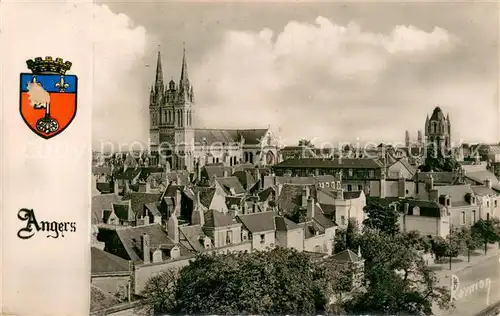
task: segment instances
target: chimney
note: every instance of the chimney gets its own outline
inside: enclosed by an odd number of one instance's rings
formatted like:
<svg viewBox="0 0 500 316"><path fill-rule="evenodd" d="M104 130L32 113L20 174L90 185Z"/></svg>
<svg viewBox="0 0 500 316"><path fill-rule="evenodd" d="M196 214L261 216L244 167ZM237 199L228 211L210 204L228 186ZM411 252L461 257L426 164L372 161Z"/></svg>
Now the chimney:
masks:
<svg viewBox="0 0 500 316"><path fill-rule="evenodd" d="M400 198L404 198L406 195L406 180L403 178L399 178L398 181L398 197Z"/></svg>
<svg viewBox="0 0 500 316"><path fill-rule="evenodd" d="M114 179L112 180L113 184L113 193L117 195L119 194L119 189L118 180Z"/></svg>
<svg viewBox="0 0 500 316"><path fill-rule="evenodd" d="M429 179L429 190L434 190L434 179L432 174L430 174Z"/></svg>
<svg viewBox="0 0 500 316"><path fill-rule="evenodd" d="M168 220L167 225L167 230L168 236L175 242L173 243L178 243L179 241L179 229L178 220L176 216L175 211L170 217Z"/></svg>
<svg viewBox="0 0 500 316"><path fill-rule="evenodd" d="M310 190L309 186L305 186L303 189L302 194L302 207L307 207L308 203L308 199L310 196Z"/></svg>
<svg viewBox="0 0 500 316"><path fill-rule="evenodd" d="M150 223L150 219L149 215L146 214L143 218L144 222L144 225L149 225Z"/></svg>
<svg viewBox="0 0 500 316"><path fill-rule="evenodd" d="M180 216L181 210L181 193L180 189L177 188L175 198L175 210L176 216Z"/></svg>
<svg viewBox="0 0 500 316"><path fill-rule="evenodd" d="M484 182L485 186L491 189L492 188L492 184L491 179L487 178Z"/></svg>
<svg viewBox="0 0 500 316"><path fill-rule="evenodd" d="M150 237L148 234L144 233L141 237L142 237L142 244L143 258L143 262L146 264L150 263Z"/></svg>
<svg viewBox="0 0 500 316"><path fill-rule="evenodd" d="M223 172L223 177L228 177L228 172L225 168Z"/></svg>
<svg viewBox="0 0 500 316"><path fill-rule="evenodd" d="M437 191L437 189L433 189L429 191L429 199L430 201L439 203L438 189Z"/></svg>
<svg viewBox="0 0 500 316"><path fill-rule="evenodd" d="M315 216L315 201L313 198L309 198L307 201L307 218L308 220L312 220Z"/></svg>
<svg viewBox="0 0 500 316"><path fill-rule="evenodd" d="M257 205L255 201L252 205L252 213L257 213Z"/></svg>
<svg viewBox="0 0 500 316"><path fill-rule="evenodd" d="M404 203L404 207L403 220L403 232L406 232L406 215L408 215L409 211L409 203Z"/></svg>
<svg viewBox="0 0 500 316"><path fill-rule="evenodd" d="M380 181L380 198L385 198L386 196L386 176L384 171L382 171Z"/></svg>

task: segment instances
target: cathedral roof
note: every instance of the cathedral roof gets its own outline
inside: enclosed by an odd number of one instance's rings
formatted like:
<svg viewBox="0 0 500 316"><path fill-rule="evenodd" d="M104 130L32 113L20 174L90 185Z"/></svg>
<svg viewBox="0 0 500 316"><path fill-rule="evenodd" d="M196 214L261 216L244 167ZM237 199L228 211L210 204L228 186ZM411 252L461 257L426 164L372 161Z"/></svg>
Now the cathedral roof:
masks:
<svg viewBox="0 0 500 316"><path fill-rule="evenodd" d="M430 119L434 121L444 121L445 119L445 117L440 107L436 107L434 110Z"/></svg>
<svg viewBox="0 0 500 316"><path fill-rule="evenodd" d="M203 143L204 141L209 145L219 142L222 143L233 143L241 141L240 140L242 136L245 141L245 144L253 144L251 145L259 144L261 139L264 137L268 130L269 129L195 129L195 143Z"/></svg>

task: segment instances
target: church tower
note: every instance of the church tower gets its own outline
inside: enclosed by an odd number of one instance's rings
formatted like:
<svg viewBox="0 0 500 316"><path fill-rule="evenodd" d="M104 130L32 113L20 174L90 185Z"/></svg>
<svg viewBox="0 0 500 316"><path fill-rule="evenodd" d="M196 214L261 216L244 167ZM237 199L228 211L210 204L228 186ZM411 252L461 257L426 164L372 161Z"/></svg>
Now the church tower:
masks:
<svg viewBox="0 0 500 316"><path fill-rule="evenodd" d="M157 163L163 165L168 165L175 170L186 169L193 172L194 130L193 126L194 108L194 97L193 88L189 82L187 66L186 53L184 48L181 69L181 76L178 86L172 78L165 87L163 79L162 64L160 51L158 55L155 80L151 88L149 105L150 111L150 146L153 156L157 156Z"/></svg>
<svg viewBox="0 0 500 316"><path fill-rule="evenodd" d="M434 144L438 149L443 148L447 152L451 147L451 122L449 116L449 114L445 117L442 111L439 107L436 107L433 112L430 118L427 116L425 127L425 135L427 144Z"/></svg>

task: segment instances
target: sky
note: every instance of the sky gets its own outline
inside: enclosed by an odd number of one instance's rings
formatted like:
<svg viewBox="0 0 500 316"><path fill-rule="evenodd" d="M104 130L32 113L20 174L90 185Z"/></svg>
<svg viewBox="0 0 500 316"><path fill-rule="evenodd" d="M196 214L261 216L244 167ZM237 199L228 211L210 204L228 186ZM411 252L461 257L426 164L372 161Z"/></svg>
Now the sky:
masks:
<svg viewBox="0 0 500 316"><path fill-rule="evenodd" d="M406 129L415 140L418 129L423 130L426 115L437 105L451 116L453 142L498 142L500 138L498 102L498 11L496 3L440 3L436 2L388 3L325 3L189 2L185 3L131 2L107 2L92 5L99 14L91 21L94 31L93 106L93 144L146 142L148 135L148 107L149 89L154 79L157 51L161 50L165 82L179 79L183 44L186 48L190 80L193 84L196 102L196 126L211 128L270 128L286 144L294 145L302 138L312 139L314 143L347 141L376 142L403 142Z"/></svg>

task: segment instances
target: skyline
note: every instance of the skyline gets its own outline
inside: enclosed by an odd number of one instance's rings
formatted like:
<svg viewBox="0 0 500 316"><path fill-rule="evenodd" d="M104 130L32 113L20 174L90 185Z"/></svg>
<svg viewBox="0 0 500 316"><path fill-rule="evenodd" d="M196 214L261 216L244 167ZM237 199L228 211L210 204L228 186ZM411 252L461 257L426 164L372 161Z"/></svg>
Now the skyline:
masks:
<svg viewBox="0 0 500 316"><path fill-rule="evenodd" d="M209 128L244 128L269 126L288 145L293 145L301 138L332 142L403 142L405 130L409 130L412 139L416 139L417 130L423 130L425 119L437 105L451 115L453 141L497 143L500 138L498 112L498 80L496 3L432 3L390 4L288 3L271 4L233 3L167 3L108 3L110 10L128 19L127 26L132 32L140 27L144 29L143 48L134 55L127 76L130 82L128 91L134 101L119 104L110 100L106 107L94 108L94 141L147 141L149 88L154 81L158 44L161 48L164 81L179 80L183 42L186 48L190 80L194 86L197 126ZM122 112L120 121L127 129L109 121L115 109ZM128 128L133 124L138 127L135 131Z"/></svg>

